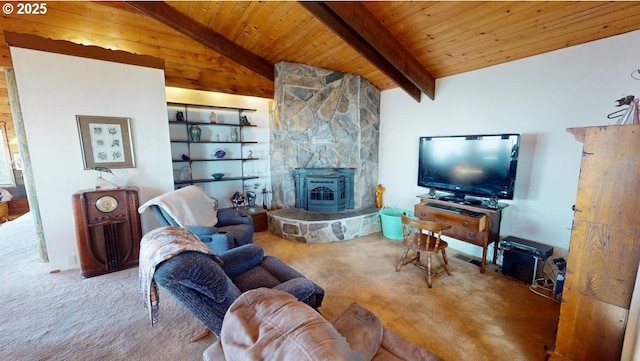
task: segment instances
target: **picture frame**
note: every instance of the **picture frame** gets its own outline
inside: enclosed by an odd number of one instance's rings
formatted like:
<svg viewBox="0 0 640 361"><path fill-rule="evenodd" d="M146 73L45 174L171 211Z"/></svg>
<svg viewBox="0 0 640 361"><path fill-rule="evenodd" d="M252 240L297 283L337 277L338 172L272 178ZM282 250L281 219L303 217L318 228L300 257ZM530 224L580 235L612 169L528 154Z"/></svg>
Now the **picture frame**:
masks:
<svg viewBox="0 0 640 361"><path fill-rule="evenodd" d="M95 167L114 168L135 168L135 163L133 149L133 140L131 130L131 119L122 117L89 116L83 115L76 115L84 165L85 169L94 169Z"/></svg>

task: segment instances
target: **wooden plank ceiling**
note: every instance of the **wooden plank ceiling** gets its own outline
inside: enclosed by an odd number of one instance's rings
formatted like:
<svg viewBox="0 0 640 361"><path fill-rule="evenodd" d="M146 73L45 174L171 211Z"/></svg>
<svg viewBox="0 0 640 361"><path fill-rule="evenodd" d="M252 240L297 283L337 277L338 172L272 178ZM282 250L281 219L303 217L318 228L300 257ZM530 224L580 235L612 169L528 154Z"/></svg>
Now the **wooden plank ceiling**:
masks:
<svg viewBox="0 0 640 361"><path fill-rule="evenodd" d="M361 75L382 91L400 86L399 81L338 35L301 3L288 1L242 2L170 1L165 4L196 25L224 38L246 56L235 57L213 49L214 44L159 21L133 6L123 3L49 2L46 16L2 15L2 30L25 33L158 57L165 59L167 85L187 88L263 97L273 97L273 81L259 71L251 70L252 59L259 59L269 65L284 61L303 63L322 68ZM392 36L395 52L410 55L422 72L436 78L454 75L640 29L640 2L538 2L516 1L482 2L438 2L424 1L410 2L376 1L357 4L369 12L374 22L355 24L359 32L386 33ZM11 66L7 45L0 47L0 66Z"/></svg>

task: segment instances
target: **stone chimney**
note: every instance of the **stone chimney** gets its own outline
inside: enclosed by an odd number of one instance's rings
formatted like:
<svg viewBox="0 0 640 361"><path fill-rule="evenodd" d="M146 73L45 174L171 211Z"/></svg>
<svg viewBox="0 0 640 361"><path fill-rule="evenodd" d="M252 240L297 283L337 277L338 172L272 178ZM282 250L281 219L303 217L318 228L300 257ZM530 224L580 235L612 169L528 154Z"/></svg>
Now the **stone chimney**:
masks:
<svg viewBox="0 0 640 361"><path fill-rule="evenodd" d="M379 122L380 92L369 82L357 75L335 72L297 63L281 62L275 65L275 107L273 116L270 121L271 180L273 191L273 203L274 207L289 208L295 207L295 189L294 172L296 168L355 168L354 181L354 208L358 209L375 206L375 188L377 184L378 168Z"/></svg>

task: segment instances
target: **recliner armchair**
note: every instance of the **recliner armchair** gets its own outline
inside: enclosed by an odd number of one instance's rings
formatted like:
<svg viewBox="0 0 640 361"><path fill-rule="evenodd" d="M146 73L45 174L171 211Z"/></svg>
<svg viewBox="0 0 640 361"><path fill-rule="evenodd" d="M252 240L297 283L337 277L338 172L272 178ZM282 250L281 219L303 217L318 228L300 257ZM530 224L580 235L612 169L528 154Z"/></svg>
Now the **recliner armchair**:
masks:
<svg viewBox="0 0 640 361"><path fill-rule="evenodd" d="M222 267L207 254L190 251L182 252L159 264L156 268L154 275L155 282L165 289L200 320L217 336L219 336L224 316L231 304L245 291L263 287L275 289L288 293L317 310L321 306L325 290L274 256L265 256L262 248L254 244L248 244L230 250L218 256L223 260Z"/></svg>
<svg viewBox="0 0 640 361"><path fill-rule="evenodd" d="M217 199L210 197L200 188L196 186L188 186L156 197L144 203L138 210L140 214L150 208L161 226L177 226L192 231L215 252L220 255L230 249L252 242L254 231L253 221L251 217L243 216L240 211L233 209L217 209L218 203Z"/></svg>
<svg viewBox="0 0 640 361"><path fill-rule="evenodd" d="M255 244L247 244L220 255L223 261L222 268L226 274L238 288L242 292L258 288L269 288L287 292L316 310L321 306L324 295L323 289L300 273L274 256L266 255L261 247Z"/></svg>
<svg viewBox="0 0 640 361"><path fill-rule="evenodd" d="M367 308L357 303L352 303L330 323L317 313L288 294L271 289L261 288L243 293L229 308L225 316L220 336L203 354L204 361L315 361L320 360L343 361L443 361L440 357L413 343L383 325L382 320Z"/></svg>

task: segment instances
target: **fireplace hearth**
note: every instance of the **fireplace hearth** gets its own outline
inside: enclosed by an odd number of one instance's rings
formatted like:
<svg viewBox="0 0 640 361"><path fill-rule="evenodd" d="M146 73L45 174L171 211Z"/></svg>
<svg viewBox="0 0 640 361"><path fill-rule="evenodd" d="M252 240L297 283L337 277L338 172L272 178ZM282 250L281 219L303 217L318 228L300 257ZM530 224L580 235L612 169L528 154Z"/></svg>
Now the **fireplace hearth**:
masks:
<svg viewBox="0 0 640 361"><path fill-rule="evenodd" d="M296 168L294 172L296 195L296 208L301 208L308 211L325 213L326 212L339 212L354 208L354 199L353 195L354 181L354 168Z"/></svg>

